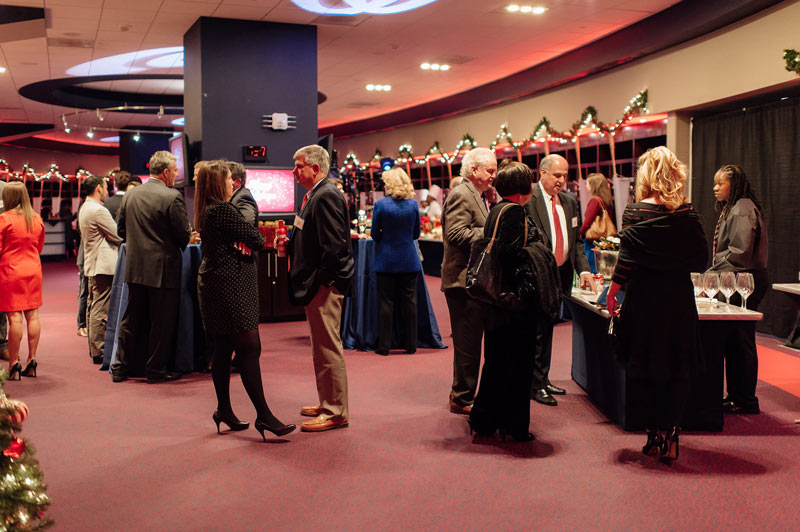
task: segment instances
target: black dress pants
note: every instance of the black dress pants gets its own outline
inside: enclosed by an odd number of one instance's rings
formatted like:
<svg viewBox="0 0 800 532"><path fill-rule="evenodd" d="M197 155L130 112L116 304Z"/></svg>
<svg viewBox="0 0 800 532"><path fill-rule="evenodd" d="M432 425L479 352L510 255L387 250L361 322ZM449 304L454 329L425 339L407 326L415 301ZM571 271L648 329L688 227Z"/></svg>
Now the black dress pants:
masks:
<svg viewBox="0 0 800 532"><path fill-rule="evenodd" d="M392 336L395 310L397 310L400 325L399 332L400 346L407 351L414 351L417 346L417 285L418 272L408 273L376 273L377 288L379 299L379 333L376 351L386 353L392 348Z"/></svg>
<svg viewBox="0 0 800 532"><path fill-rule="evenodd" d="M453 379L450 400L457 405L466 406L473 404L480 370L481 346L485 321L485 304L470 297L464 288L452 288L445 291L445 295L450 317L454 350Z"/></svg>
<svg viewBox="0 0 800 532"><path fill-rule="evenodd" d="M746 408L760 408L756 392L758 369L758 362L755 335L756 321L730 321L725 324L726 333L723 340L723 354L725 359L727 390L728 396L736 405ZM766 293L768 286L768 278L765 271L753 272L755 291L747 298L747 309L756 310ZM741 305L741 299L738 293L731 296L730 302L734 305Z"/></svg>
<svg viewBox="0 0 800 532"><path fill-rule="evenodd" d="M533 391L544 388L549 384L549 373L551 364L554 323L546 319L542 319L538 321L536 328L536 340L534 348L533 367L531 385L531 391ZM571 262L567 261L559 267L559 273L561 281L561 289L563 294L569 294L571 290L574 269Z"/></svg>
<svg viewBox="0 0 800 532"><path fill-rule="evenodd" d="M530 421L530 396L533 359L530 352L526 327L530 327L530 321L521 322L509 320L509 323L495 330L486 330L484 338L484 364L480 379L480 384L470 417L474 429L481 434L492 434L499 429L510 435L522 438L528 434Z"/></svg>
<svg viewBox="0 0 800 532"><path fill-rule="evenodd" d="M158 379L166 375L167 365L175 348L175 335L179 303L179 289L150 287L129 282L129 298L127 307L119 327L118 349L116 359L111 368L113 374L120 376L136 376L135 368L140 367L142 353L146 353L145 371L147 378Z"/></svg>

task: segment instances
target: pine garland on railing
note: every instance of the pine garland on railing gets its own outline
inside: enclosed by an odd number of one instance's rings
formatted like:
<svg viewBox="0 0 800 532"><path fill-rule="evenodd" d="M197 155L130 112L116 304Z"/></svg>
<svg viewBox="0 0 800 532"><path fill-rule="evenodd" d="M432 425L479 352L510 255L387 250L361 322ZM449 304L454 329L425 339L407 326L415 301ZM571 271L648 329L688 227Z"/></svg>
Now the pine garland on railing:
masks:
<svg viewBox="0 0 800 532"><path fill-rule="evenodd" d="M800 54L797 50L791 49L785 49L783 57L786 63L785 67L787 71L794 72L800 76Z"/></svg>

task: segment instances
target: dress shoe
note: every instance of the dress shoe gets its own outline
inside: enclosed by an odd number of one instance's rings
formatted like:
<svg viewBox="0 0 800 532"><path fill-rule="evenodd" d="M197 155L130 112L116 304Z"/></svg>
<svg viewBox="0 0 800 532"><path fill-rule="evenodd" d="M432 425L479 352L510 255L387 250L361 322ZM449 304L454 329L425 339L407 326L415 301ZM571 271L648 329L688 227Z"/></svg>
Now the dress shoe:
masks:
<svg viewBox="0 0 800 532"><path fill-rule="evenodd" d="M15 380L15 374L16 376L16 380L21 380L21 376L22 366L18 360L14 365L9 368L9 373L8 380Z"/></svg>
<svg viewBox="0 0 800 532"><path fill-rule="evenodd" d="M27 363L25 367L20 374L21 376L30 377L37 377L37 370L38 364L36 359L30 359Z"/></svg>
<svg viewBox="0 0 800 532"><path fill-rule="evenodd" d="M264 433L265 430L270 432L279 437L290 433L296 429L296 425L292 424L286 425L282 424L279 420L273 419L272 423L268 423L256 418L254 426L261 435L263 440L266 441ZM321 429L325 431L329 429ZM336 426L331 428L337 428Z"/></svg>
<svg viewBox="0 0 800 532"><path fill-rule="evenodd" d="M549 406L557 406L557 400L549 393L547 389L543 388L541 389L537 389L533 394L532 399L542 404Z"/></svg>
<svg viewBox="0 0 800 532"><path fill-rule="evenodd" d="M117 382L122 382L128 379L127 375L123 373L112 373L112 382L119 383Z"/></svg>
<svg viewBox="0 0 800 532"><path fill-rule="evenodd" d="M168 372L163 375L151 377L147 377L147 384L156 384L160 383L173 381L178 380L182 377L182 373L176 373Z"/></svg>
<svg viewBox="0 0 800 532"><path fill-rule="evenodd" d="M301 430L307 432L319 432L348 427L350 421L346 420L326 419L322 414L312 420L301 423Z"/></svg>
<svg viewBox="0 0 800 532"><path fill-rule="evenodd" d="M409 348L411 349L407 349L404 351L408 354L415 354L416 352L416 348Z"/></svg>
<svg viewBox="0 0 800 532"><path fill-rule="evenodd" d="M472 405L460 405L450 400L450 412L452 413L464 415L470 415L472 410Z"/></svg>
<svg viewBox="0 0 800 532"><path fill-rule="evenodd" d="M103 355L99 355L99 356L92 357L92 360L93 364L97 364L98 365L102 364L104 357Z"/></svg>
<svg viewBox="0 0 800 532"><path fill-rule="evenodd" d="M311 417L315 417L319 416L322 412L321 405L315 405L313 406L302 406L300 411L301 415Z"/></svg>
<svg viewBox="0 0 800 532"><path fill-rule="evenodd" d="M566 390L562 388L556 386L551 383L548 383L545 388L547 392L553 395L564 395L566 394Z"/></svg>
<svg viewBox="0 0 800 532"><path fill-rule="evenodd" d="M388 349L384 349L376 348L375 351L376 354L384 356L388 356L389 352L389 350Z"/></svg>
<svg viewBox="0 0 800 532"><path fill-rule="evenodd" d="M727 406L733 403L733 401L728 394L722 397L722 404L723 406Z"/></svg>
<svg viewBox="0 0 800 532"><path fill-rule="evenodd" d="M88 332L87 328L83 327L84 328L78 328L77 333L78 336L84 337L88 337Z"/></svg>
<svg viewBox="0 0 800 532"><path fill-rule="evenodd" d="M240 421L232 412L226 413L217 410L212 414L212 419L216 424L218 435L220 432L220 424L223 423L227 425L231 431L241 431L249 428L249 423L247 422Z"/></svg>
<svg viewBox="0 0 800 532"><path fill-rule="evenodd" d="M760 410L758 406L754 407L749 407L741 406L732 402L724 406L724 411L731 414L760 414Z"/></svg>

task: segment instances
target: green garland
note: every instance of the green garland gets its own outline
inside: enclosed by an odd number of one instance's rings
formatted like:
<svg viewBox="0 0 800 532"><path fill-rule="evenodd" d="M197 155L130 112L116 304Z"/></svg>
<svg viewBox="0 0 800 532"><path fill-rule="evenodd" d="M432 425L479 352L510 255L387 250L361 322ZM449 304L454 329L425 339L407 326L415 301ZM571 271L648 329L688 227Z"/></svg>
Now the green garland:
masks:
<svg viewBox="0 0 800 532"><path fill-rule="evenodd" d="M785 69L788 71L797 73L800 77L800 54L797 50L791 49L785 49L783 57L786 63Z"/></svg>

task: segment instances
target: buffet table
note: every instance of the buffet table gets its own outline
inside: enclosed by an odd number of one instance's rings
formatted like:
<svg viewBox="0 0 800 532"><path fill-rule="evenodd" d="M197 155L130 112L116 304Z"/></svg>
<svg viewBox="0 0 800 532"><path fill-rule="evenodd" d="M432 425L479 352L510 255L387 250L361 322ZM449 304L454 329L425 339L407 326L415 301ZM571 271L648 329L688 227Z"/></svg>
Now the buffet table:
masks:
<svg viewBox="0 0 800 532"><path fill-rule="evenodd" d="M174 357L169 363L169 370L187 373L199 369L194 361L203 354L205 347L205 333L202 325L197 298L197 277L202 257L201 245L191 243L182 253L180 300L176 328ZM115 359L118 345L119 326L128 304L128 287L124 280L126 257L126 244L122 243L120 249L111 291L105 338L104 359L100 370L108 370ZM143 367L144 360L134 360L132 364L133 376L137 376L137 368Z"/></svg>
<svg viewBox="0 0 800 532"><path fill-rule="evenodd" d="M773 290L779 291L787 294L798 309L800 309L800 283L777 283L772 285ZM790 334L786 341L785 346L796 349L800 349L800 321L798 321L794 329Z"/></svg>
<svg viewBox="0 0 800 532"><path fill-rule="evenodd" d="M593 303L597 296L591 292L574 289L571 296L565 299L573 316L572 343L572 377L609 418L626 430L640 430L644 429L641 397L646 393L640 382L627 376L625 368L614 358L608 338L609 313L604 309L597 308ZM726 334L731 322L739 320L760 320L764 316L760 313L719 302L715 306L707 305L698 308L700 323L700 333L706 361L706 371L694 381L683 425L685 429L721 431L723 426L722 402L724 375L723 355L718 339Z"/></svg>
<svg viewBox="0 0 800 532"><path fill-rule="evenodd" d="M373 350L377 344L378 330L378 298L375 274L372 268L375 258L375 242L371 239L352 239L352 247L355 265L354 281L350 295L345 298L341 326L341 337L345 349L357 349L363 351ZM418 341L417 348L436 348L443 349L447 347L442 342L425 281L423 271L418 274L417 291L417 307ZM399 316L395 312L395 324L393 328L392 348L400 348L403 344L397 337Z"/></svg>
<svg viewBox="0 0 800 532"><path fill-rule="evenodd" d="M441 277L441 267L443 259L443 240L419 237L418 242L419 247L422 257L422 266L424 274L437 277Z"/></svg>

